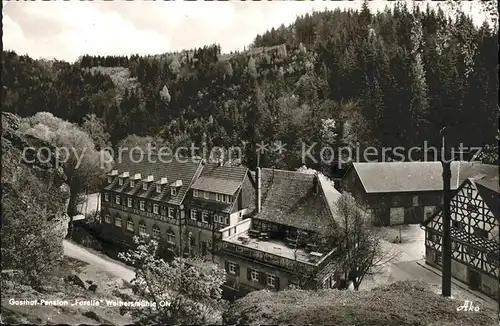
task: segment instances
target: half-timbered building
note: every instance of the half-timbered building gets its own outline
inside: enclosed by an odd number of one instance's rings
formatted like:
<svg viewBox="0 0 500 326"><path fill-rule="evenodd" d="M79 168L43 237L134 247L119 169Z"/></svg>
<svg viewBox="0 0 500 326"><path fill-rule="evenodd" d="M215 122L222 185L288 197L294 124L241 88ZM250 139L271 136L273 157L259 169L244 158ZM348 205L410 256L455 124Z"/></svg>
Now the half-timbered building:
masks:
<svg viewBox="0 0 500 326"><path fill-rule="evenodd" d="M248 168L242 167L230 167L219 164L207 163L203 160L166 158L164 155L161 162L153 153L151 159L127 156L123 156L121 161L117 163L107 177L107 184L103 189L101 195L102 216L99 231L107 240L127 246L131 244L134 235L146 234L157 238L176 255L203 255L214 252L214 241L218 230L235 224L251 211L254 204L255 191Z"/></svg>
<svg viewBox="0 0 500 326"><path fill-rule="evenodd" d="M108 175L108 182L101 192L102 218L100 222L100 233L111 241L130 244L134 235L147 234L157 238L176 255L207 255L227 271L227 290L228 295L239 295L263 288L283 289L294 283L303 287L336 287L340 279L333 257L334 249L324 245L322 236L335 220L333 204L341 195L324 176L270 169L257 169L254 176L246 167L230 167L212 163L172 160L167 163L144 161L124 157Z"/></svg>
<svg viewBox="0 0 500 326"><path fill-rule="evenodd" d="M452 199L450 205L450 220L452 268L452 276L473 288L486 294L493 298L499 299L500 266L499 261L500 254L499 239L499 183L498 174L492 176L482 174L464 181ZM440 210L423 223L425 230L426 263L440 269L442 265L442 248L443 234L442 211Z"/></svg>
<svg viewBox="0 0 500 326"><path fill-rule="evenodd" d="M385 225L416 224L421 223L442 205L442 166L440 162L372 162L368 163L354 163L346 172L342 179L339 190L349 192L359 204L365 207L372 218L375 225ZM454 192L464 180L479 173L495 173L499 167L493 165L489 165L472 162L461 162L457 161L451 163L451 188Z"/></svg>

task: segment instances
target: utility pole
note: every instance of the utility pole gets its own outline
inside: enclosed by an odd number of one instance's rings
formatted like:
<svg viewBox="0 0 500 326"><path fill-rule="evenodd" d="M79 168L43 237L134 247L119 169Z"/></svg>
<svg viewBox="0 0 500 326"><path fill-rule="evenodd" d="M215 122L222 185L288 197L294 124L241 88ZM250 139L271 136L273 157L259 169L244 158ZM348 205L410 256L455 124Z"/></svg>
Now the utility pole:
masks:
<svg viewBox="0 0 500 326"><path fill-rule="evenodd" d="M451 159L446 159L446 152L447 154L445 139L445 128L441 129L440 133L442 137L442 149L441 162L443 169L442 177L443 179L443 200L442 221L443 225L442 258L442 296L447 297L451 297L451 249L450 226L450 205L451 197L450 199L451 169Z"/></svg>

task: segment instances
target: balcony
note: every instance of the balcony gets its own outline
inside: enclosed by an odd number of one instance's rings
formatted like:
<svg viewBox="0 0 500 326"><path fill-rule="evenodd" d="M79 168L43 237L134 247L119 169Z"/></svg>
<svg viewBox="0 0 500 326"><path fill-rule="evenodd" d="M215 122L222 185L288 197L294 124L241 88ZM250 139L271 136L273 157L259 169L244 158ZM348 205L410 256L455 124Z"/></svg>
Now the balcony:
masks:
<svg viewBox="0 0 500 326"><path fill-rule="evenodd" d="M193 226L197 228L202 228L202 229L218 231L219 230L226 227L226 225L225 224L215 223L214 227L213 224L195 220L189 218L187 219L186 220L186 224L190 226Z"/></svg>
<svg viewBox="0 0 500 326"><path fill-rule="evenodd" d="M105 203L109 206L108 207L126 212L137 215L149 218L160 221L166 222L175 225L179 225L179 221L178 219L165 216L166 215L155 214L151 212L141 210L114 203Z"/></svg>
<svg viewBox="0 0 500 326"><path fill-rule="evenodd" d="M243 239L245 235L239 234L235 236L224 240L219 245L219 251L237 255L246 258L275 266L293 272L297 271L306 274L315 274L323 269L327 265L330 260L331 255L333 251L321 257L316 257L307 253L300 249L296 250L288 247L283 243L273 240L266 240L264 241L252 239L250 243Z"/></svg>

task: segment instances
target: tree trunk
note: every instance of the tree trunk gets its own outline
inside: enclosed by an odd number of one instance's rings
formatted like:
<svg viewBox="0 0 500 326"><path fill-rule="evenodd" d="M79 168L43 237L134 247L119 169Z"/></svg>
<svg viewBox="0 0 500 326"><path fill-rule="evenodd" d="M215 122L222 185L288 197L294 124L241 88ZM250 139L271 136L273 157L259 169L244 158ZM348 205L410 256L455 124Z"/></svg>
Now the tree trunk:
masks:
<svg viewBox="0 0 500 326"><path fill-rule="evenodd" d="M68 231L67 238L71 238L73 230L73 218L78 212L77 208L78 202L78 193L72 192L71 193L68 206L67 213L70 219L68 226Z"/></svg>

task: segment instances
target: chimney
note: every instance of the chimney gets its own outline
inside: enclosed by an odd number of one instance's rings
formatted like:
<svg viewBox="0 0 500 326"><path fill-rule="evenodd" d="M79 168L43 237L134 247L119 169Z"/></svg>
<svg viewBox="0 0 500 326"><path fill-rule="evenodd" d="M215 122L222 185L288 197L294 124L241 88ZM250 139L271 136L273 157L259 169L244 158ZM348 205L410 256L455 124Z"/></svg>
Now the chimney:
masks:
<svg viewBox="0 0 500 326"><path fill-rule="evenodd" d="M319 185L319 178L318 173L315 173L313 179L313 191L316 195L318 193Z"/></svg>
<svg viewBox="0 0 500 326"><path fill-rule="evenodd" d="M261 170L259 166L258 168L257 166L255 175L256 177L256 213L259 213L261 210L261 202L262 196L261 183Z"/></svg>

